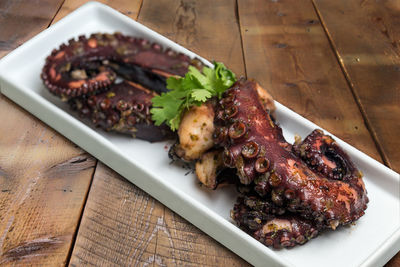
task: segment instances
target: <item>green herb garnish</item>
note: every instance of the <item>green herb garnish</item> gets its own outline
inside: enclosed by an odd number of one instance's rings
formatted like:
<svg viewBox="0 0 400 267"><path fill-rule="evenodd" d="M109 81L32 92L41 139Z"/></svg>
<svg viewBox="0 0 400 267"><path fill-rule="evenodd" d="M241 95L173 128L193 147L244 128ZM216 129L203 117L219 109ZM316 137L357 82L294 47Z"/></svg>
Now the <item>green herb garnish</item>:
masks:
<svg viewBox="0 0 400 267"><path fill-rule="evenodd" d="M236 80L235 74L224 66L224 64L219 62L214 62L214 68L204 67L201 72L193 66L189 66L189 70L184 77L181 78L171 77L167 79L167 89L172 90L152 98L153 107L150 111L156 126L158 126L165 122L173 131L178 130L183 112L191 107L195 105L199 106L210 98L215 97L221 98L226 89L230 88Z"/></svg>

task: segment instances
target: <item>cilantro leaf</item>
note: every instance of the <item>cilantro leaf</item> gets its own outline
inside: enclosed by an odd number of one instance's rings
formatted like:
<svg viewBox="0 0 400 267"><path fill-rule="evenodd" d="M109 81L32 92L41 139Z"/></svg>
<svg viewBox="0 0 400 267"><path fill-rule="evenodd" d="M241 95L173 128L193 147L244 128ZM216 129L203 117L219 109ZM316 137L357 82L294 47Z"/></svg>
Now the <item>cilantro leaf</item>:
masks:
<svg viewBox="0 0 400 267"><path fill-rule="evenodd" d="M207 77L202 74L198 69L192 66L189 66L189 70L188 74L199 82L200 86L202 86L203 89L208 83ZM203 70L204 72L204 68L207 69L211 69L207 67L204 67Z"/></svg>
<svg viewBox="0 0 400 267"><path fill-rule="evenodd" d="M152 118L155 122L156 125L160 125L165 121L169 121L175 117L176 117L176 114L179 114L179 109L184 100L183 100L176 96L181 94L165 94L165 93L159 96L155 96L152 100L153 104L153 108L151 110Z"/></svg>
<svg viewBox="0 0 400 267"><path fill-rule="evenodd" d="M183 87L181 86L182 80L179 78L178 78L171 76L171 77L167 79L167 89L173 90L179 88Z"/></svg>
<svg viewBox="0 0 400 267"><path fill-rule="evenodd" d="M236 80L235 74L224 66L224 64L220 62L214 62L214 68L204 67L201 72L193 66L189 66L189 69L185 76L179 78L171 77L167 79L167 87L170 91L157 96L152 99L153 106L151 110L152 118L157 126L166 123L174 131L178 129L181 119L183 113L192 106L197 105L197 107L211 98L216 97L220 98L225 90L231 87Z"/></svg>
<svg viewBox="0 0 400 267"><path fill-rule="evenodd" d="M212 97L212 93L210 91L202 89L193 89L191 95L194 99L196 101L204 102L208 99Z"/></svg>

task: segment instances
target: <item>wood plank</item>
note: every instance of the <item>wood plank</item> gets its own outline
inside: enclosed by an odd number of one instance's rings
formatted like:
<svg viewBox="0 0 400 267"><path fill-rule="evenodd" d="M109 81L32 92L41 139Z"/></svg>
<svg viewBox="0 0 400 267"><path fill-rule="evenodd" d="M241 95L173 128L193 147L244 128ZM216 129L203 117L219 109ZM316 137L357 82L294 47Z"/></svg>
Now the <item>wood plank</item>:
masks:
<svg viewBox="0 0 400 267"><path fill-rule="evenodd" d="M204 233L172 211L165 207L165 230L158 233L156 252L157 257L167 266L244 266L249 266L249 264L218 243L213 239Z"/></svg>
<svg viewBox="0 0 400 267"><path fill-rule="evenodd" d="M55 132L4 97L0 97L0 114L8 114L2 117L0 136L0 266L17 264L26 265L61 265L66 262L70 248L87 194L95 164L95 160Z"/></svg>
<svg viewBox="0 0 400 267"><path fill-rule="evenodd" d="M327 130L376 159L381 160L370 134L364 124L363 119L350 90L311 2L307 1L288 0L284 1L269 1L255 0L247 1L239 0L238 5L247 75L257 80L281 103Z"/></svg>
<svg viewBox="0 0 400 267"><path fill-rule="evenodd" d="M163 206L159 204L152 198L141 190L134 186L105 166L99 162L85 209L75 246L70 263L71 266L90 265L98 266L107 265L118 265L123 266L142 265L148 261L154 251L156 243L157 225L158 221L163 215Z"/></svg>
<svg viewBox="0 0 400 267"><path fill-rule="evenodd" d="M65 264L73 241L94 170L95 160L84 152L4 97L0 95L0 114L3 114L0 130L0 265L60 265ZM4 55L44 29L48 26L56 13L63 1L0 1L0 38L0 58Z"/></svg>
<svg viewBox="0 0 400 267"><path fill-rule="evenodd" d="M5 0L0 2L0 26L0 59L9 52L34 36L41 31L47 28L63 1L61 0L54 1L50 0L33 1L27 0L18 1L12 0Z"/></svg>
<svg viewBox="0 0 400 267"><path fill-rule="evenodd" d="M381 157L365 124L361 113L343 74L317 15L310 1L289 0L285 1L247 1L239 0L239 13L243 42L247 73L249 77L254 77L270 90L275 98L280 102L376 159L381 161ZM358 24L351 19L357 17L364 18L364 23L372 18L354 12L360 8L353 6L344 12L341 7L355 4L356 1L317 1L318 11L322 3L326 6L324 16L329 17L329 23L325 23L330 33L335 28L337 38L341 38L340 42L351 44L341 60L348 56L354 55L347 60L357 62L355 56L371 54L376 55L377 51L360 51L359 47L368 46L375 47L374 43L368 42L378 38L371 35L365 36L363 32L368 32L369 26ZM375 78L376 68L371 68L369 72L364 73L363 80L363 89L374 80L380 84L384 81L390 80L392 76L382 76ZM399 146L397 137L399 128L396 123L399 117L388 115L384 123L398 129L390 132L392 138L387 141L396 142L393 146L394 151ZM385 113L396 112L394 105L384 105L377 103L376 108L381 107ZM397 84L397 95L393 91L384 97L398 103L399 90ZM375 86L375 95L369 99L368 105L382 93ZM354 40L360 37L359 44L354 44ZM366 58L367 62L371 62L372 58ZM392 81L398 81L398 75ZM377 54L387 53L382 50ZM367 65L362 65L363 71ZM387 13L386 17L394 14Z"/></svg>
<svg viewBox="0 0 400 267"><path fill-rule="evenodd" d="M178 43L192 51L209 60L221 61L238 75L245 75L242 52L240 34L237 23L236 12L236 3L232 0L215 1L209 0L204 1L184 0L180 1L166 0L161 0L157 1L144 1L138 20L141 23Z"/></svg>
<svg viewBox="0 0 400 267"><path fill-rule="evenodd" d="M71 143L25 112L3 96L0 100L0 114L8 114L6 123L2 123L0 135L1 144L0 159L0 204L0 265L6 264L59 265L67 262L71 244L73 243L78 224L94 170L95 160ZM0 6L0 24L8 27L0 27L0 55L2 56L39 32L49 25L63 1L1 1ZM27 166L22 169L20 165ZM61 18L61 13L56 20ZM14 150L14 154L9 153Z"/></svg>
<svg viewBox="0 0 400 267"><path fill-rule="evenodd" d="M93 183L85 209L74 249L71 258L71 266L86 264L95 265L128 265L197 266L218 265L247 266L245 262L192 225L174 213L133 185L124 180L108 168L100 164L94 175ZM149 27L189 48L203 56L213 59L223 61L239 74L244 73L239 32L235 16L235 1L164 1L144 1L139 17L139 21Z"/></svg>
<svg viewBox="0 0 400 267"><path fill-rule="evenodd" d="M400 22L400 1L348 1L342 0L333 2L327 1L315 1L316 6L323 21L326 26L327 32L337 52L337 55L354 92L365 114L371 129L381 147L384 156L389 166L400 173L400 153L399 146L400 126L399 122L400 114L400 30L398 26Z"/></svg>
<svg viewBox="0 0 400 267"><path fill-rule="evenodd" d="M136 20L142 1L140 0L129 0L131 1L123 0L95 0L98 2L108 5L113 8L117 10L125 15L130 17ZM61 8L54 19L54 23L58 21L79 7L88 2L93 0L65 0L65 1Z"/></svg>
<svg viewBox="0 0 400 267"><path fill-rule="evenodd" d="M97 168L83 216L76 243L70 262L71 266L91 265L96 266L110 265L129 266L146 266L150 265L173 266L198 266L219 265L246 266L243 261L212 239L168 209L140 189L133 185L104 165L99 163Z"/></svg>
<svg viewBox="0 0 400 267"><path fill-rule="evenodd" d="M325 27L333 47L335 48L336 54L352 89L366 118L367 122L381 149L387 165L396 171L400 173L400 139L400 126L399 122L400 114L400 30L398 26L400 22L400 1L394 1L327 1L316 0L314 4ZM386 265L389 266L400 266L400 252Z"/></svg>

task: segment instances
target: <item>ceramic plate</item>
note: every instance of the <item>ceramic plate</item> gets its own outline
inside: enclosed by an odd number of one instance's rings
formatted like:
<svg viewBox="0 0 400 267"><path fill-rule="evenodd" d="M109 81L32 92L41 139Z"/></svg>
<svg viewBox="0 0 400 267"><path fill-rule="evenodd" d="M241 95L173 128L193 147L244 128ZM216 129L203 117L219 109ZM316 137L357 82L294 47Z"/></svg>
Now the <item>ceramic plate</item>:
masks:
<svg viewBox="0 0 400 267"><path fill-rule="evenodd" d="M252 264L258 266L359 266L371 266L384 265L400 248L400 183L399 175L351 146L336 138L338 142L350 155L358 167L363 171L370 201L365 215L354 226L341 228L334 232L327 232L303 246L275 251L266 247L236 227L229 216L237 195L233 188L211 191L201 188L193 174L185 175L187 171L176 165L170 165L166 148L170 143L150 143L143 141L107 133L84 124L68 110L67 106L46 91L40 79L40 73L47 55L62 43L78 35L99 32L112 32L119 31L128 35L143 37L192 56L198 56L173 42L107 6L94 2L86 4L10 53L0 61L0 87L2 93L52 127L139 187L182 216L212 237ZM288 141L293 143L295 134L305 136L314 129L320 128L277 102L277 118Z"/></svg>

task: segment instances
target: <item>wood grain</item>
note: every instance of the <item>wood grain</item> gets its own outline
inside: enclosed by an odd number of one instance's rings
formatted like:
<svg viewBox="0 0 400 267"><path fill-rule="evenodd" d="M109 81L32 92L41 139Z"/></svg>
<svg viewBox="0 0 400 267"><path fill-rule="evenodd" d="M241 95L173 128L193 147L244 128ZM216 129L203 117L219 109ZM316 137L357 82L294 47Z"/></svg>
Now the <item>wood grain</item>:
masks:
<svg viewBox="0 0 400 267"><path fill-rule="evenodd" d="M374 143L365 125L361 114L354 100L345 78L340 68L316 13L311 2L307 1L288 0L284 1L263 1L259 0L245 1L239 0L238 5L247 75L259 81L266 89L270 91L276 100L317 124L376 159L381 160Z"/></svg>
<svg viewBox="0 0 400 267"><path fill-rule="evenodd" d="M66 263L72 242L74 238L94 170L95 160L68 141L4 97L0 95L0 112L3 116L0 130L0 265L61 265ZM0 1L0 58L7 53L49 26L62 1Z"/></svg>
<svg viewBox="0 0 400 267"><path fill-rule="evenodd" d="M102 164L98 164L92 186L89 195L70 263L71 266L91 265L98 266L147 266L151 265L166 266L207 266L212 265L231 266L245 266L246 263L206 235L155 200L150 196Z"/></svg>
<svg viewBox="0 0 400 267"><path fill-rule="evenodd" d="M50 23L63 1L61 0L54 1L50 0L33 1L27 0L18 1L12 0L1 0L0 5L0 58L34 36L41 31L48 27Z"/></svg>
<svg viewBox="0 0 400 267"><path fill-rule="evenodd" d="M199 1L189 0L176 1L172 0L161 0L157 1L144 1L138 20L148 27L180 44L192 51L209 60L221 61L238 75L245 75L242 52L240 34L238 27L236 15L236 5L235 1L231 0L216 1L208 0Z"/></svg>
<svg viewBox="0 0 400 267"><path fill-rule="evenodd" d="M395 171L400 172L400 143L399 138L400 132L400 30L398 26L400 22L400 1L326 1L316 0L314 4L322 20L340 63L370 127L371 131L380 147L386 163ZM400 252L386 265L389 266L400 266Z"/></svg>
<svg viewBox="0 0 400 267"><path fill-rule="evenodd" d="M342 0L333 2L329 1L315 1L315 5L318 9L332 43L337 52L337 55L352 88L366 117L367 121L381 148L387 164L396 171L400 173L400 152L399 147L400 125L399 121L400 115L400 30L398 26L400 22L400 1L348 1Z"/></svg>
<svg viewBox="0 0 400 267"><path fill-rule="evenodd" d="M142 2L141 0L128 0L130 1L124 0L95 0L98 2L105 4L134 19L136 19ZM65 0L61 8L57 14L54 19L54 23L58 21L79 7L86 3L92 0Z"/></svg>
<svg viewBox="0 0 400 267"><path fill-rule="evenodd" d="M318 16L310 1L271 1L267 3L263 1L239 1L239 15L242 34L247 73L249 77L254 77L270 90L277 100L376 159L381 160L378 150L364 122L362 114L355 104L352 92L343 73L327 38ZM317 9L321 12L321 3L326 4L325 12L329 18L329 23L325 24L329 33L332 27L337 31L338 42L346 42L348 50L346 56L361 53L366 57L368 53L375 56L377 52L368 51L360 52L359 47L375 47L375 43L370 41L379 37L366 36L356 44L351 40L369 31L365 14L356 14L360 8L355 6L356 1L317 1ZM376 87L369 91L376 94L369 99L368 106L375 100L374 109L381 109L385 113L396 112L400 103L398 100L399 90L391 81L398 81L399 74L388 83L393 86L386 96L379 97L381 91ZM385 134L391 134L392 147L395 151L399 144L397 133L400 128L397 122L400 115L388 115L387 119L380 117L381 124L391 125L392 129ZM385 83L392 75L384 76L383 69L381 76L375 78L376 68L371 68L367 70L363 64L364 75L358 82L363 81L365 86L373 80L377 83ZM379 98L390 99L392 105L385 105ZM352 19L364 17L362 28L360 20L358 24ZM389 19L389 13L386 17L386 23L398 21ZM350 6L347 12L343 13L342 6ZM367 57L365 61L369 62L378 59ZM386 52L382 49L378 55ZM352 57L353 62L357 62L356 58ZM365 4L370 1L360 1ZM377 118L376 123L380 125Z"/></svg>
<svg viewBox="0 0 400 267"><path fill-rule="evenodd" d="M103 165L99 165L96 170L75 245L70 262L72 266L85 264L94 265L117 265L146 266L150 265L171 266L247 266L245 262L192 225L134 186ZM167 1L144 1L139 16L139 21L147 26L193 50L201 55L223 61L239 73L244 73L238 26L235 21L235 1L221 1L217 3L210 1ZM219 12L221 17L229 20L225 22L212 20L214 15ZM220 28L213 27L214 23L221 23ZM225 43L229 39L237 43L231 43ZM211 5L218 10L211 10Z"/></svg>
<svg viewBox="0 0 400 267"><path fill-rule="evenodd" d="M35 265L40 266L48 264L55 265L60 265L66 262L68 254L76 229L90 183L95 164L95 160L39 121L3 97L0 97L0 114L8 114L2 118L0 137L0 265Z"/></svg>

